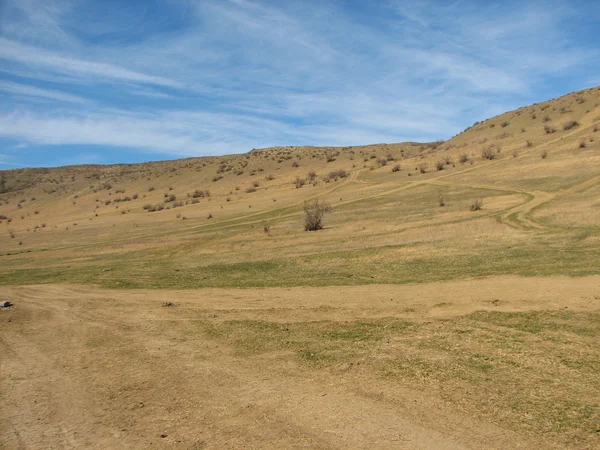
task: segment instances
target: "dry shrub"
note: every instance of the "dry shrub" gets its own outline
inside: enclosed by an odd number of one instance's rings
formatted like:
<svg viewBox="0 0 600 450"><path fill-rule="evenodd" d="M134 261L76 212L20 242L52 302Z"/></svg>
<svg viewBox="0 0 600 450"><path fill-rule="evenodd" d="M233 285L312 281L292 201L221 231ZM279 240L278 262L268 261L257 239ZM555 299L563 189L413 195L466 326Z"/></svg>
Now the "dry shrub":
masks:
<svg viewBox="0 0 600 450"><path fill-rule="evenodd" d="M475 198L471 201L470 210L473 211L477 211L482 209L483 205L483 199L479 197Z"/></svg>
<svg viewBox="0 0 600 450"><path fill-rule="evenodd" d="M323 229L324 225L323 224L324 217L326 213L331 212L331 208L328 203L323 202L319 202L319 200L305 201L303 206L304 214L304 227L305 231L314 231L318 230Z"/></svg>
<svg viewBox="0 0 600 450"><path fill-rule="evenodd" d="M401 169L399 164L395 164L392 168L391 172L399 172L400 170Z"/></svg>
<svg viewBox="0 0 600 450"><path fill-rule="evenodd" d="M344 178L348 176L348 172L346 170L342 169L337 169L339 170L331 171L328 176L331 179L337 180L339 178Z"/></svg>
<svg viewBox="0 0 600 450"><path fill-rule="evenodd" d="M459 162L462 164L466 163L469 159L468 155L465 153L464 153L459 156Z"/></svg>
<svg viewBox="0 0 600 450"><path fill-rule="evenodd" d="M563 124L563 130L567 131L580 125L579 124L577 121L571 120L573 121L569 121Z"/></svg>
<svg viewBox="0 0 600 450"><path fill-rule="evenodd" d="M551 134L557 131L557 130L554 126L546 125L544 127L544 132L545 130L546 134Z"/></svg>
<svg viewBox="0 0 600 450"><path fill-rule="evenodd" d="M298 189L305 185L306 183L306 179L298 177L296 177L296 179L294 182L295 187Z"/></svg>
<svg viewBox="0 0 600 450"><path fill-rule="evenodd" d="M482 158L485 159L490 160L495 159L496 155L496 153L494 150L494 146L490 145L489 147L482 149L481 154Z"/></svg>

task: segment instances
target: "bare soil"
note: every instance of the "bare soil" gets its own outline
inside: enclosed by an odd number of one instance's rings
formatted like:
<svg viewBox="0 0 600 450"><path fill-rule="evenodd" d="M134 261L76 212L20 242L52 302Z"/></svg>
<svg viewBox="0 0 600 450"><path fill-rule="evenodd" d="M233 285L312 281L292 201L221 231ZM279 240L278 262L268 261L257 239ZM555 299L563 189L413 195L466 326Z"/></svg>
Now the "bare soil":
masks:
<svg viewBox="0 0 600 450"><path fill-rule="evenodd" d="M375 362L396 352L391 334L386 347L371 344L365 353L351 353L362 345L360 338L343 343L348 358L325 361L302 360L295 348L269 347L270 343L259 343L264 351L257 351L243 331L247 325L274 324L276 333L302 333L315 324L342 324L359 321L395 320L440 327L480 310L507 313L568 310L574 314L597 313L600 294L600 276L525 278L508 276L416 285L376 285L355 287L171 290L110 290L78 285L43 285L1 288L0 297L10 299L15 307L0 311L0 449L103 448L319 448L470 449L591 448L600 438L592 429L565 436L527 428L500 417L511 414L500 401L494 415L477 411L486 395L477 389L477 379L460 393L464 401L457 402L442 389L431 389L411 377L381 378ZM588 392L587 401L598 404L598 390ZM235 324L233 334L226 334L227 324ZM318 345L317 338L305 345ZM415 335L430 339L425 332Z"/></svg>

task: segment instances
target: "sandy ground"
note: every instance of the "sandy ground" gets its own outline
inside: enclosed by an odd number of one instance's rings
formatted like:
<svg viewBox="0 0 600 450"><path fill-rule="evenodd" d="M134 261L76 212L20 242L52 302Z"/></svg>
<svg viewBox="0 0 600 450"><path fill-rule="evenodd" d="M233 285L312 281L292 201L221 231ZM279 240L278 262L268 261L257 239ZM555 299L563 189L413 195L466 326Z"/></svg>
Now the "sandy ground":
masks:
<svg viewBox="0 0 600 450"><path fill-rule="evenodd" d="M416 320L442 320L482 309L505 311L555 310L597 311L600 294L600 276L581 278L532 278L504 277L422 285L389 285L350 287L233 290L215 289L180 291L141 290L131 291L104 290L90 286L54 285L0 288L0 299L10 298L15 306L0 313L0 449L77 448L324 448L464 449L555 448L552 443L519 434L476 419L453 409L451 404L402 385L380 388L371 375L358 371L321 371L299 366L291 358L267 356L249 358L193 329L194 322L255 319L272 321L351 320L392 316ZM163 302L175 302L175 307L163 308Z"/></svg>

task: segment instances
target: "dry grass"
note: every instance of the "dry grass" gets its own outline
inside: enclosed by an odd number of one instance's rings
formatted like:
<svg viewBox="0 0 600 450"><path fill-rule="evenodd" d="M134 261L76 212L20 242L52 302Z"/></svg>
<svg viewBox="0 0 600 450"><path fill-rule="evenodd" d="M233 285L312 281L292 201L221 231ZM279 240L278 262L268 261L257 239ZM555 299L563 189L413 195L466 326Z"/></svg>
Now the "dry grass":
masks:
<svg viewBox="0 0 600 450"><path fill-rule="evenodd" d="M107 167L98 166L2 171L5 193L0 194L0 285L80 283L120 289L133 288L169 289L234 288L242 304L251 288L280 288L298 296L311 286L323 287L316 298L325 299L338 289L376 284L373 292L381 292L383 285L408 285L402 301L411 303L410 289L427 289L430 283L448 280L477 279L502 275L543 276L552 281L558 276L582 277L598 273L600 238L598 204L600 182L598 142L593 139L599 116L600 93L590 90L583 105L571 97L525 108L478 124L446 142L431 144L410 143L338 148L286 147L259 150L243 155ZM407 385L447 402L474 418L569 447L592 448L593 409L597 402L596 312L569 316L562 310L570 296L539 305L539 311L515 311L528 296L512 293L513 309L499 310L479 305L480 312L459 310L449 321L402 317L402 308L419 309L418 304L401 305L380 295L369 306L391 303L398 308L365 319L366 309L346 312L318 323L300 308L253 315L240 309L223 319L194 331L181 324L195 338L203 334L251 366L285 356L310 377L339 372L351 362L362 362L363 389ZM304 206L317 199L336 207L319 233L304 233ZM560 130L533 118L536 113L556 116L565 106L565 117L579 125ZM447 311L447 294L437 288L421 301L435 301L437 312ZM492 144L504 122L508 134L500 147ZM472 296L503 294L503 285L492 291L469 291ZM274 327L279 319L288 322L285 334ZM390 168L377 169L378 161L397 162ZM175 328L161 323L161 333L175 333ZM335 159L335 168L325 161Z"/></svg>

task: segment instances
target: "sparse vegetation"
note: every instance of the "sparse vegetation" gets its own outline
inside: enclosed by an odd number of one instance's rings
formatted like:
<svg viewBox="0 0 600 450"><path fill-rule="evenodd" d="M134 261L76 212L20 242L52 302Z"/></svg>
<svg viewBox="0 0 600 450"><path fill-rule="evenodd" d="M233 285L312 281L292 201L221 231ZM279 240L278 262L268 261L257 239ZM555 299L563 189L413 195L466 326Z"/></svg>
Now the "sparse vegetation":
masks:
<svg viewBox="0 0 600 450"><path fill-rule="evenodd" d="M470 206L470 210L473 211L478 211L482 209L483 205L483 200L481 197L477 197L477 198L472 199Z"/></svg>
<svg viewBox="0 0 600 450"><path fill-rule="evenodd" d="M327 203L317 200L313 200L304 202L303 208L304 214L304 227L305 231L316 231L324 228L324 223L323 223L325 214L331 212L331 207Z"/></svg>
<svg viewBox="0 0 600 450"><path fill-rule="evenodd" d="M579 123L576 121L572 120L563 124L563 130L567 131L579 126Z"/></svg>

